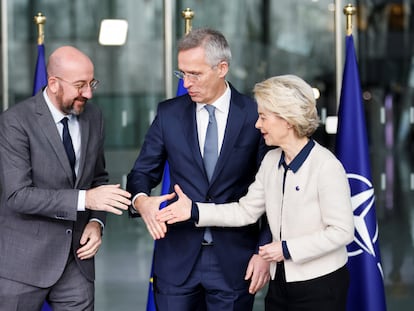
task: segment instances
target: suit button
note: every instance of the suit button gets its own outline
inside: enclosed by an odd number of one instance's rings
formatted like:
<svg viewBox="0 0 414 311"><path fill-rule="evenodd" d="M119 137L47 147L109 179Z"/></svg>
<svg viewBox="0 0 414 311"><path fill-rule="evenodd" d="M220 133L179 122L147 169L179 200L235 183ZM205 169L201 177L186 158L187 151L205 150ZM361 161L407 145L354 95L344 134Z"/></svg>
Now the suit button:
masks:
<svg viewBox="0 0 414 311"><path fill-rule="evenodd" d="M212 199L209 195L206 199L207 204L208 203L212 202Z"/></svg>
<svg viewBox="0 0 414 311"><path fill-rule="evenodd" d="M66 229L66 233L67 235L71 235L72 233L72 229Z"/></svg>

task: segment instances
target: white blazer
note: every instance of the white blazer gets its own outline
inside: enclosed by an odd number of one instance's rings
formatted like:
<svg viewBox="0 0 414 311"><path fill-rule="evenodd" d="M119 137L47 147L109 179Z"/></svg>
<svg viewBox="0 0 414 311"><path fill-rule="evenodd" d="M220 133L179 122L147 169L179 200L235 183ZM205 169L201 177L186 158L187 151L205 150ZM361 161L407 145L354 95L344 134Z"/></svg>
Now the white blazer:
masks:
<svg viewBox="0 0 414 311"><path fill-rule="evenodd" d="M250 186L247 194L236 203L221 204L205 203L197 203L199 210L199 219L198 226L241 226L253 223L265 212L271 229L274 241L286 240L291 259L285 261L285 272L287 282L302 281L322 276L332 272L345 265L347 261L346 245L353 240L354 232L353 212L351 204L349 183L343 166L330 151L315 142L315 145L302 165L295 174L291 169L287 172L284 195L282 191L284 170L283 166L278 167L282 151L280 148L269 151L263 160L255 180ZM274 280L276 269L276 262L271 263L271 276Z"/></svg>

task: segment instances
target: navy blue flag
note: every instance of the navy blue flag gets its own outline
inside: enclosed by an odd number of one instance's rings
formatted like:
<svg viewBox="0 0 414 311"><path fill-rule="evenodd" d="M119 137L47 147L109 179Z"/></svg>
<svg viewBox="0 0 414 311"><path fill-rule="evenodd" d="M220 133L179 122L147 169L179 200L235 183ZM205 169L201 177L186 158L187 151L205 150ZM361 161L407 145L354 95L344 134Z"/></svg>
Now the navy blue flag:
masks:
<svg viewBox="0 0 414 311"><path fill-rule="evenodd" d="M38 44L37 48L38 52L35 71L34 78L33 90L32 95L34 95L47 84L47 74L45 58L45 52L44 45L42 44ZM53 311L46 301L42 307L41 311Z"/></svg>
<svg viewBox="0 0 414 311"><path fill-rule="evenodd" d="M184 81L183 79L179 79L177 87L177 91L176 95L179 96L183 95L187 93L187 89L184 86Z"/></svg>
<svg viewBox="0 0 414 311"><path fill-rule="evenodd" d="M44 45L42 44L38 44L37 48L38 52L35 71L34 78L33 90L32 95L34 95L47 84L47 74L45 58L45 52ZM46 301L42 307L41 311L53 311Z"/></svg>
<svg viewBox="0 0 414 311"><path fill-rule="evenodd" d="M347 304L347 311L379 311L386 310L386 306L383 276L378 238L378 227L376 215L374 190L372 182L366 124L356 55L352 35L346 37L346 54L338 117L338 128L336 140L336 154L346 170L351 190L351 198L354 216L355 228L354 241L347 246L348 252L348 268L350 272L350 285Z"/></svg>
<svg viewBox="0 0 414 311"><path fill-rule="evenodd" d="M42 44L38 44L37 49L38 49L38 53L35 71L34 79L33 90L32 94L34 95L47 84L47 74L45 58L45 54L44 45Z"/></svg>
<svg viewBox="0 0 414 311"><path fill-rule="evenodd" d="M153 267L151 267L151 271L150 278L148 293L147 302L147 306L146 310L149 311L156 311L155 300L154 302L153 281ZM167 161L164 168L162 187L161 185L161 195L169 193L170 183L170 181L169 166ZM177 92L176 95L179 96L186 94L187 92L186 88L184 87L183 80L179 79L177 88ZM166 201L161 203L160 208L161 209L165 207L167 203Z"/></svg>

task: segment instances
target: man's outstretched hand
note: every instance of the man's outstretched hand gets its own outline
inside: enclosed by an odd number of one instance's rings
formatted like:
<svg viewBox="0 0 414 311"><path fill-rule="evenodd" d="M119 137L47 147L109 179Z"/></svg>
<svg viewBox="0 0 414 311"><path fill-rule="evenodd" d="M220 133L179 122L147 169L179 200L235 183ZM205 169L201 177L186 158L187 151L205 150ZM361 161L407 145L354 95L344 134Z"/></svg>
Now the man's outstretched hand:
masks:
<svg viewBox="0 0 414 311"><path fill-rule="evenodd" d="M178 196L178 200L161 210L157 212L156 219L160 222L165 222L168 224L172 224L190 219L191 213L192 202L187 196L181 189L178 184L173 187L175 191Z"/></svg>
<svg viewBox="0 0 414 311"><path fill-rule="evenodd" d="M122 215L122 210L127 210L131 203L130 198L131 198L131 194L125 190L121 189L119 184L114 185L104 185L96 187L86 191L85 202L85 207L90 210L103 211L109 212L118 215Z"/></svg>

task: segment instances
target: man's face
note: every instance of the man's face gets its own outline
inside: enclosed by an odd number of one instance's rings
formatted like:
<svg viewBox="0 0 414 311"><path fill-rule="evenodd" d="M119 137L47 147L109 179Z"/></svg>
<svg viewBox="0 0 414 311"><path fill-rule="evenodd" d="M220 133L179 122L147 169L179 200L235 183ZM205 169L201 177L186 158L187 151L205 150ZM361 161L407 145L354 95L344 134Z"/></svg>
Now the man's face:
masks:
<svg viewBox="0 0 414 311"><path fill-rule="evenodd" d="M55 107L65 114L71 114L78 115L82 113L85 107L86 102L93 97L93 91L96 87L99 81L94 79L94 67L92 63L88 58L80 56L76 58L75 57L64 59L53 68L48 79L48 88L50 89L48 92Z"/></svg>
<svg viewBox="0 0 414 311"><path fill-rule="evenodd" d="M61 78L57 78L59 82L59 87L56 96L57 105L59 110L66 114L71 114L78 115L82 113L85 105L87 101L93 97L92 90L90 86L90 81L86 81L80 80L73 82L68 81Z"/></svg>
<svg viewBox="0 0 414 311"><path fill-rule="evenodd" d="M204 50L202 47L199 47L187 50L178 52L178 68L184 75L184 87L187 89L188 93L193 101L199 103L211 104L212 103L223 94L225 87L224 79L227 72L227 64L223 62L213 67L206 62Z"/></svg>

